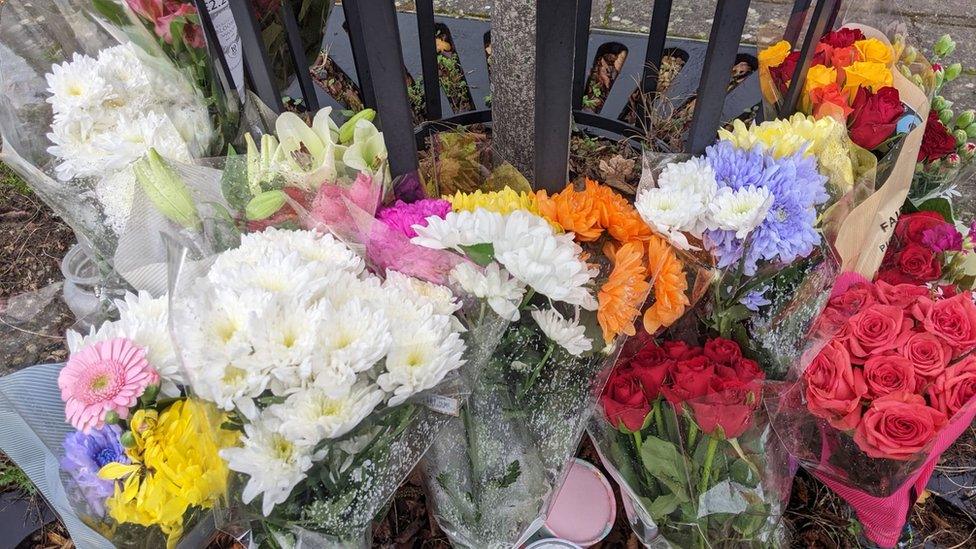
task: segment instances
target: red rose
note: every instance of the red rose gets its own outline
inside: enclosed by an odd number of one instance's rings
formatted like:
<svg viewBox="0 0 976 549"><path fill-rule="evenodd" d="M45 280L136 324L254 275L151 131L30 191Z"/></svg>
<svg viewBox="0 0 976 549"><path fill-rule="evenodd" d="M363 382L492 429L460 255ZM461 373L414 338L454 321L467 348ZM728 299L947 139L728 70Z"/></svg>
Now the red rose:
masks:
<svg viewBox="0 0 976 549"><path fill-rule="evenodd" d="M921 321L923 329L940 338L952 348L954 358L967 353L976 347L976 308L968 291L949 298L936 301L926 298L920 298L912 310L913 316Z"/></svg>
<svg viewBox="0 0 976 549"><path fill-rule="evenodd" d="M917 298L929 295L929 291L926 287L913 284L892 284L879 280L874 283L875 294L879 302L885 304L904 308L908 308L916 302Z"/></svg>
<svg viewBox="0 0 976 549"><path fill-rule="evenodd" d="M754 392L758 391L765 374L759 369L758 364L751 360L743 359L734 366L714 365L714 374L710 381L709 386L713 392L719 392L731 389L749 390Z"/></svg>
<svg viewBox="0 0 976 549"><path fill-rule="evenodd" d="M776 84L781 93L786 93L790 82L794 74L799 63L800 55L800 51L795 51L790 53L780 65L769 69L770 75Z"/></svg>
<svg viewBox="0 0 976 549"><path fill-rule="evenodd" d="M900 354L910 361L919 380L919 388L921 388L921 380L932 380L942 374L948 364L951 354L951 349L938 337L928 332L914 332L905 339L899 350Z"/></svg>
<svg viewBox="0 0 976 549"><path fill-rule="evenodd" d="M874 286L870 283L864 282L859 282L849 287L844 293L830 298L827 306L837 310L849 317L857 313L876 302Z"/></svg>
<svg viewBox="0 0 976 549"><path fill-rule="evenodd" d="M820 353L803 373L803 377L806 384L805 394L808 408L815 416L825 419L837 429L851 430L860 422L861 400L868 391L861 370L853 367L846 347L838 341L831 341Z"/></svg>
<svg viewBox="0 0 976 549"><path fill-rule="evenodd" d="M921 162L925 161L930 162L943 158L956 151L956 140L941 121L936 111L930 110L924 131L921 147L918 154L917 162Z"/></svg>
<svg viewBox="0 0 976 549"><path fill-rule="evenodd" d="M870 355L883 353L899 347L901 334L912 327L912 320L905 316L903 309L887 305L875 304L850 318L850 332L844 340L854 362L861 362Z"/></svg>
<svg viewBox="0 0 976 549"><path fill-rule="evenodd" d="M976 357L968 357L947 368L928 389L929 400L934 408L938 409L950 418L976 395Z"/></svg>
<svg viewBox="0 0 976 549"><path fill-rule="evenodd" d="M914 393L916 389L916 379L912 362L900 355L877 355L869 358L865 361L863 368L864 379L868 389L868 398L876 398L898 392L905 392Z"/></svg>
<svg viewBox="0 0 976 549"><path fill-rule="evenodd" d="M638 367L648 368L656 366L671 359L664 349L653 343L646 345L636 352L631 360L634 365Z"/></svg>
<svg viewBox="0 0 976 549"><path fill-rule="evenodd" d="M712 436L728 439L735 439L748 429L752 422L752 417L760 401L761 384L755 384L746 389L731 389L710 393L698 399L688 401L696 423L703 433Z"/></svg>
<svg viewBox="0 0 976 549"><path fill-rule="evenodd" d="M676 363L671 370L670 383L661 388L662 392L671 404L677 406L686 401L702 397L710 391L710 384L714 375L714 364L702 355Z"/></svg>
<svg viewBox="0 0 976 549"><path fill-rule="evenodd" d="M855 42L865 39L865 36L861 30L848 28L845 27L837 30L828 32L821 38L820 43L826 44L835 48L841 48L853 46Z"/></svg>
<svg viewBox="0 0 976 549"><path fill-rule="evenodd" d="M848 129L852 141L863 148L871 150L876 148L883 142L894 134L897 122L904 113L904 106L901 101L897 89L890 87L884 87L873 93L867 88L859 88L851 106L853 110L848 119Z"/></svg>
<svg viewBox="0 0 976 549"><path fill-rule="evenodd" d="M847 337L850 331L850 325L849 323L850 315L843 311L832 307L827 307L816 320L812 331L819 337L825 339L837 339L842 340Z"/></svg>
<svg viewBox="0 0 976 549"><path fill-rule="evenodd" d="M719 364L727 366L732 366L738 364L742 357L741 349L735 341L723 338L715 338L706 342L704 346L704 356Z"/></svg>
<svg viewBox="0 0 976 549"><path fill-rule="evenodd" d="M871 457L904 461L912 459L930 443L946 423L946 417L944 413L926 405L924 397L908 393L893 393L873 401L866 411L854 434L854 440L862 451Z"/></svg>
<svg viewBox="0 0 976 549"><path fill-rule="evenodd" d="M669 357L675 360L686 360L701 355L703 351L700 347L693 347L682 341L667 341L663 343L663 347Z"/></svg>
<svg viewBox="0 0 976 549"><path fill-rule="evenodd" d="M927 282L938 280L942 274L941 262L937 256L932 250L925 246L911 242L906 245L902 251L897 253L895 259L901 272L917 282Z"/></svg>
<svg viewBox="0 0 976 549"><path fill-rule="evenodd" d="M894 235L901 244L913 243L922 244L924 233L928 230L946 223L942 215L932 211L923 211L905 215L903 215L899 218L894 231Z"/></svg>
<svg viewBox="0 0 976 549"><path fill-rule="evenodd" d="M640 430L651 408L640 379L633 368L626 365L622 368L618 367L611 376L601 397L601 403L609 422L618 428L623 427L630 431Z"/></svg>

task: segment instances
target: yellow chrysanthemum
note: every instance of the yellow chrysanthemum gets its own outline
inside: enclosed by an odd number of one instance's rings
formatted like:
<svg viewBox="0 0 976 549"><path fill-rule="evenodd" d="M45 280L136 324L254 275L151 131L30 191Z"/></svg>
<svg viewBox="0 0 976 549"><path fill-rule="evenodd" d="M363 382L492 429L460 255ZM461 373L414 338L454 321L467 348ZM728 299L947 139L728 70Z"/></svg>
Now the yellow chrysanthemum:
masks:
<svg viewBox="0 0 976 549"><path fill-rule="evenodd" d="M891 70L886 64L877 62L867 61L858 61L845 68L845 76L844 89L853 101L859 87L864 87L868 88L873 92L877 92L880 88L893 85L893 75Z"/></svg>
<svg viewBox="0 0 976 549"><path fill-rule="evenodd" d="M853 184L854 178L852 162L848 154L849 141L845 126L831 117L818 119L797 112L788 119L776 119L747 127L741 120L734 120L732 132L721 128L719 134L720 138L732 142L737 148L750 149L758 145L778 158L795 154L802 150L808 155L816 155L822 173L829 177L831 186L840 194L847 192Z"/></svg>
<svg viewBox="0 0 976 549"><path fill-rule="evenodd" d="M151 410L137 410L129 423L136 443L126 451L132 464L108 463L99 472L100 477L117 481L115 492L106 502L107 514L120 523L132 523L148 527L157 526L167 537L167 547L175 547L183 533L185 514L190 507L209 509L225 495L229 470L217 452L236 443L236 434L218 428L222 418L211 405L196 400L184 400L175 403L161 413Z"/></svg>
<svg viewBox="0 0 976 549"><path fill-rule="evenodd" d="M776 67L782 64L786 58L792 51L792 47L787 40L782 40L769 47L760 51L758 55L758 59L760 66L767 67Z"/></svg>
<svg viewBox="0 0 976 549"><path fill-rule="evenodd" d="M863 61L879 63L886 65L891 65L894 59L894 53L891 47L881 40L874 38L869 38L864 40L856 41L854 47L858 53L858 60Z"/></svg>
<svg viewBox="0 0 976 549"><path fill-rule="evenodd" d="M441 197L450 202L454 211L473 211L480 208L504 214L511 213L518 210L526 210L538 216L539 211L534 194L523 192L517 192L506 186L503 190L491 192L483 192L479 190L469 193L458 192L453 195L448 195Z"/></svg>

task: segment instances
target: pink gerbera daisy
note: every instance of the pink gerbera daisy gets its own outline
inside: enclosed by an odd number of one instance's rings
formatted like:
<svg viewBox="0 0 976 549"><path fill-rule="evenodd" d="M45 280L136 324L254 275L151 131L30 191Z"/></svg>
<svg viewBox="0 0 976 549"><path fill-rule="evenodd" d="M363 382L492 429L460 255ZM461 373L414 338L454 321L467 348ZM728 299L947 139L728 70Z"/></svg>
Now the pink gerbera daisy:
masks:
<svg viewBox="0 0 976 549"><path fill-rule="evenodd" d="M65 414L68 422L77 429L87 434L93 429L103 427L106 414L113 410L123 419L128 418L129 411L148 386L159 382L159 376L146 359L146 350L126 338L116 338L93 344L72 355L60 373L58 383L65 406Z"/></svg>

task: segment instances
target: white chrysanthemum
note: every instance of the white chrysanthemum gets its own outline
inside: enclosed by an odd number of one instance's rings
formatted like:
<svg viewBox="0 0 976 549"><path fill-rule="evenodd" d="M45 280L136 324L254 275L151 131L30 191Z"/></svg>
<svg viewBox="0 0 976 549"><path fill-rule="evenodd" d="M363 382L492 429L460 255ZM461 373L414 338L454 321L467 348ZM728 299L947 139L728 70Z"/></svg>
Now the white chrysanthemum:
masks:
<svg viewBox="0 0 976 549"><path fill-rule="evenodd" d="M272 389L276 394L287 392L288 388L300 385L308 378L307 363L320 352L319 347L321 332L328 330L331 319L327 306L323 305L308 307L286 296L277 295L271 298L267 306L256 315L260 322L247 323L245 336L253 349L253 360L273 374ZM281 388L276 390L275 384L282 384Z"/></svg>
<svg viewBox="0 0 976 549"><path fill-rule="evenodd" d="M461 308L461 304L455 297L449 288L402 274L398 271L388 270L382 287L390 294L392 299L405 299L412 303L418 308L431 305L435 314L450 316Z"/></svg>
<svg viewBox="0 0 976 549"><path fill-rule="evenodd" d="M597 270L591 268L581 260L582 249L574 242L572 234L556 235L548 224L541 218L525 211L517 211L507 216L502 230L494 242L495 259L513 276L552 300L581 306L588 310L596 310L598 305L596 300L586 287L597 274Z"/></svg>
<svg viewBox="0 0 976 549"><path fill-rule="evenodd" d="M54 113L68 113L77 109L85 110L98 108L104 102L112 97L112 90L98 72L97 60L88 56L75 53L70 61L59 64L52 65L50 73L46 74L48 93L52 95L46 101L52 105Z"/></svg>
<svg viewBox="0 0 976 549"><path fill-rule="evenodd" d="M482 270L472 263L465 262L460 264L452 270L450 274L451 278L457 282L463 290L480 299L485 299L494 312L505 319L514 321L519 319L519 307L525 294L524 285L518 280L510 276L507 271L493 261Z"/></svg>
<svg viewBox="0 0 976 549"><path fill-rule="evenodd" d="M131 42L105 49L100 51L96 63L97 74L115 91L115 101L122 104L129 109L140 106L147 106L154 100L151 84L151 72L138 54L136 49Z"/></svg>
<svg viewBox="0 0 976 549"><path fill-rule="evenodd" d="M286 501L294 487L306 478L307 471L313 466L313 447L290 440L280 432L281 420L271 414L263 414L258 422L244 425L245 433L241 440L241 446L221 450L220 454L231 470L248 475L248 480L242 494L242 502L248 504L259 495L263 495L262 510L265 517L271 514L273 507Z"/></svg>
<svg viewBox="0 0 976 549"><path fill-rule="evenodd" d="M315 262L330 270L337 269L349 272L357 275L363 272L365 265L363 259L329 233L320 233L315 231L303 230L298 231L279 229L272 227L260 232L247 234L243 237L241 248L245 247L245 239L255 241L254 245L264 250L275 249L290 250L298 252L305 261Z"/></svg>
<svg viewBox="0 0 976 549"><path fill-rule="evenodd" d="M451 332L447 320L440 317L433 317L427 322L418 326L402 326L396 339L386 358L386 371L378 377L377 382L382 389L393 394L389 402L390 406L397 406L412 395L433 387L440 383L447 374L464 364L465 345L456 332Z"/></svg>
<svg viewBox="0 0 976 549"><path fill-rule="evenodd" d="M644 221L658 232L667 236L672 243L681 249L694 249L683 232L688 232L700 238L703 218L708 210L706 205L700 196L676 187L670 188L648 188L639 193L635 200L635 207Z"/></svg>
<svg viewBox="0 0 976 549"><path fill-rule="evenodd" d="M562 347L570 354L574 356L579 356L583 353L592 349L592 341L585 336L585 327L580 325L577 321L564 318L555 308L545 310L532 310L531 315L547 337Z"/></svg>
<svg viewBox="0 0 976 549"><path fill-rule="evenodd" d="M333 439L343 436L359 425L385 398L385 393L374 386L366 383L360 383L343 396L335 397L314 387L289 396L284 403L270 407L267 412L281 419L281 433L289 440L313 446L325 439Z"/></svg>
<svg viewBox="0 0 976 549"><path fill-rule="evenodd" d="M376 308L361 300L355 299L332 311L326 329L320 336L320 345L324 352L328 353L329 360L346 365L355 372L362 372L370 369L385 356L392 342L390 322L382 309Z"/></svg>
<svg viewBox="0 0 976 549"><path fill-rule="evenodd" d="M729 188L721 188L710 206L711 214L711 229L717 229L735 231L737 238L742 239L763 221L773 201L773 197L767 188L758 188L751 186L734 191Z"/></svg>
<svg viewBox="0 0 976 549"><path fill-rule="evenodd" d="M427 218L428 226L416 225L412 226L418 235L410 240L414 244L434 249L451 249L462 251L460 247L483 243L490 243L495 241L505 223L503 216L499 213L479 208L472 211L450 212L443 218L432 216Z"/></svg>
<svg viewBox="0 0 976 549"><path fill-rule="evenodd" d="M169 118L151 111L119 121L114 130L101 133L94 137L93 142L94 146L106 152L109 168L116 170L125 168L135 161L145 156L151 148L155 149L160 155L168 159L184 162L189 161L191 157L184 141Z"/></svg>
<svg viewBox="0 0 976 549"><path fill-rule="evenodd" d="M683 162L668 164L659 175L656 187L663 189L678 189L701 197L704 202L709 202L717 191L718 187L715 171L704 157L695 157Z"/></svg>
<svg viewBox="0 0 976 549"><path fill-rule="evenodd" d="M47 137L52 144L46 151L61 161L55 167L55 172L59 180L68 181L76 177L87 177L101 174L106 170L108 160L105 152L93 145L92 140L95 130L93 121L86 117L64 117L56 116Z"/></svg>

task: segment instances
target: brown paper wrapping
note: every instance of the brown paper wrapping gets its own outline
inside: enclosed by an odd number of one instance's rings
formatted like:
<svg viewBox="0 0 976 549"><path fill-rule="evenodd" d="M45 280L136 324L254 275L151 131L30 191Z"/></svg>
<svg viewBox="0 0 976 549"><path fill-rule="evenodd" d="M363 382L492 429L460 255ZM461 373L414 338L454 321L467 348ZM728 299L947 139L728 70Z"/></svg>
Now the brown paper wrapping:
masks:
<svg viewBox="0 0 976 549"><path fill-rule="evenodd" d="M899 92L902 102L914 110L921 119L921 123L904 137L903 144L889 176L875 192L852 210L838 230L835 246L840 257L843 271L858 273L870 279L874 276L881 264L901 208L909 192L930 106L930 98L923 90L897 70L893 70L893 85ZM861 29L865 35L887 41L886 35L875 29L860 25L844 25Z"/></svg>

